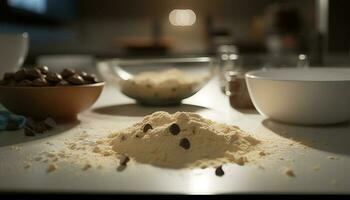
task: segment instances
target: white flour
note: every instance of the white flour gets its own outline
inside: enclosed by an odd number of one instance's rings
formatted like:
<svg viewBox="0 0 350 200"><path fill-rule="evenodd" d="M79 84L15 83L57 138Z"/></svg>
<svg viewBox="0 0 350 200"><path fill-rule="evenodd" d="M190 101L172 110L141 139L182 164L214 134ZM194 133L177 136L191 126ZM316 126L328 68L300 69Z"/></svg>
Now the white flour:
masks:
<svg viewBox="0 0 350 200"><path fill-rule="evenodd" d="M111 144L115 152L122 154L126 154L140 163L148 163L153 165L172 168L191 167L205 167L229 162L243 165L251 159L246 154L253 152L260 154L257 147L261 142L244 132L236 126L222 124L203 118L198 114L186 112L177 112L174 114L160 111L146 117L140 122L126 129L111 135L112 140Z"/></svg>
<svg viewBox="0 0 350 200"><path fill-rule="evenodd" d="M180 99L185 97L195 92L198 88L201 85L207 80L208 76L202 75L199 74L195 76L188 74L176 68L158 72L155 71L145 72L138 74L133 78L128 80L123 80L119 82L122 92L130 96L135 98L150 99L158 98L165 99Z"/></svg>

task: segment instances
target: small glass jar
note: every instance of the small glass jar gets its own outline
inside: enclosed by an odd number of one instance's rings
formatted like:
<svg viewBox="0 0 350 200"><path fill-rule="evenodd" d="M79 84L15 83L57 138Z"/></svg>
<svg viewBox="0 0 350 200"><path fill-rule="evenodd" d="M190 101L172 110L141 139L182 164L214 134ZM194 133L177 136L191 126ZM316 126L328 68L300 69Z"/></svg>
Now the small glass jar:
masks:
<svg viewBox="0 0 350 200"><path fill-rule="evenodd" d="M246 83L245 76L246 72L257 69L261 69L264 63L263 60L264 56L241 56L233 54L229 56L230 64L227 64L224 69L225 73L225 78L226 82L225 87L225 92L229 99L231 106L236 109L255 109L250 97Z"/></svg>
<svg viewBox="0 0 350 200"><path fill-rule="evenodd" d="M225 81L225 93L229 98L231 106L236 109L255 109L249 94L245 79L245 74L250 71L255 70L272 68L291 67L308 67L308 61L307 56L303 54L295 55L274 56L260 55L241 55L231 54L228 59L229 61L224 67Z"/></svg>

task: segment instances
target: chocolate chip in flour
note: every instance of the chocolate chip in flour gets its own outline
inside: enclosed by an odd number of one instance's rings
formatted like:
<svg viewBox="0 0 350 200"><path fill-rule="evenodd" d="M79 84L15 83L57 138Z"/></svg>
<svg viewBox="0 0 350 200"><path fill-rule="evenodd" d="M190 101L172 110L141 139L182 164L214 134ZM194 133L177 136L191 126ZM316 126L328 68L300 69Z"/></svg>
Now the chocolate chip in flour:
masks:
<svg viewBox="0 0 350 200"><path fill-rule="evenodd" d="M190 145L191 147L190 142L187 138L182 138L180 141L179 146L180 146L186 150L190 149Z"/></svg>
<svg viewBox="0 0 350 200"><path fill-rule="evenodd" d="M154 128L150 125L152 124L145 124L143 128L143 132L145 133L149 130Z"/></svg>
<svg viewBox="0 0 350 200"><path fill-rule="evenodd" d="M170 124L169 131L170 133L174 135L178 135L179 134L181 130L178 124L174 123L171 125Z"/></svg>

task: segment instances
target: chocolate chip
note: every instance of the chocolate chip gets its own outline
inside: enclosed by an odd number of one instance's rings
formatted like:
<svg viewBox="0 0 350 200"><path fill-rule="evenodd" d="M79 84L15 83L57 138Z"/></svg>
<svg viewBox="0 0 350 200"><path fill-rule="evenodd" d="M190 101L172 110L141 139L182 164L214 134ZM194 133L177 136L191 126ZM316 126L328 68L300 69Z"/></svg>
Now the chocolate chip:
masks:
<svg viewBox="0 0 350 200"><path fill-rule="evenodd" d="M186 138L182 138L180 141L179 146L180 146L185 149L188 150L190 147L190 143L188 139Z"/></svg>
<svg viewBox="0 0 350 200"><path fill-rule="evenodd" d="M120 141L124 141L128 138L124 135L122 135L120 139L122 140Z"/></svg>
<svg viewBox="0 0 350 200"><path fill-rule="evenodd" d="M120 160L119 165L124 166L128 165L127 164L130 160L130 158L128 156L124 155L123 154L120 158Z"/></svg>
<svg viewBox="0 0 350 200"><path fill-rule="evenodd" d="M84 76L83 75L83 79L89 83L98 83L98 79L97 79L96 75L92 74L88 74Z"/></svg>
<svg viewBox="0 0 350 200"><path fill-rule="evenodd" d="M4 86L8 84L9 81L5 80L0 80L0 85Z"/></svg>
<svg viewBox="0 0 350 200"><path fill-rule="evenodd" d="M32 83L32 86L40 87L41 86L47 86L48 84L48 83L45 78L39 78L35 79Z"/></svg>
<svg viewBox="0 0 350 200"><path fill-rule="evenodd" d="M42 74L47 74L49 72L49 68L46 66L40 66L36 68L39 69Z"/></svg>
<svg viewBox="0 0 350 200"><path fill-rule="evenodd" d="M9 131L16 130L19 128L16 122L12 121L9 121L8 123L7 121L6 130L11 130Z"/></svg>
<svg viewBox="0 0 350 200"><path fill-rule="evenodd" d="M57 83L61 81L62 80L62 76L60 74L53 72L49 72L46 77L46 80L53 83Z"/></svg>
<svg viewBox="0 0 350 200"><path fill-rule="evenodd" d="M77 74L83 77L85 80L85 78L88 74L84 71L81 71Z"/></svg>
<svg viewBox="0 0 350 200"><path fill-rule="evenodd" d="M8 72L4 74L3 79L6 80L10 80L14 78L14 73L10 72Z"/></svg>
<svg viewBox="0 0 350 200"><path fill-rule="evenodd" d="M16 86L17 84L18 83L14 80L10 80L6 82L6 86Z"/></svg>
<svg viewBox="0 0 350 200"><path fill-rule="evenodd" d="M33 118L29 117L27 117L26 120L25 126L30 128L33 129L34 129L34 128L36 124L36 123Z"/></svg>
<svg viewBox="0 0 350 200"><path fill-rule="evenodd" d="M21 86L31 86L32 85L32 81L25 79L21 81L16 85Z"/></svg>
<svg viewBox="0 0 350 200"><path fill-rule="evenodd" d="M29 68L26 73L26 78L29 78L27 79L33 80L41 77L41 75L42 75L40 70L36 68Z"/></svg>
<svg viewBox="0 0 350 200"><path fill-rule="evenodd" d="M216 176L220 176L220 177L224 175L225 174L222 168L222 165L220 165L220 166L216 168L215 172Z"/></svg>
<svg viewBox="0 0 350 200"><path fill-rule="evenodd" d="M90 84L99 82L95 74L89 74L83 71L76 73L75 70L66 68L60 74L52 72L50 72L47 66L40 66L33 68L23 68L19 70L14 73L9 72L4 74L3 80L0 80L0 85L7 86L38 86L36 87L45 86L56 86L77 85Z"/></svg>
<svg viewBox="0 0 350 200"><path fill-rule="evenodd" d="M178 135L180 132L180 127L175 123L173 124L169 127L169 129L170 133L174 135Z"/></svg>
<svg viewBox="0 0 350 200"><path fill-rule="evenodd" d="M16 72L15 71L14 78L16 81L20 81L26 78L27 71L24 67L23 69L21 69Z"/></svg>
<svg viewBox="0 0 350 200"><path fill-rule="evenodd" d="M63 80L59 82L55 85L58 86L66 86L70 84L66 81L64 80Z"/></svg>
<svg viewBox="0 0 350 200"><path fill-rule="evenodd" d="M81 85L85 83L84 79L80 76L78 74L74 74L74 75L68 78L67 81L72 84L75 85Z"/></svg>
<svg viewBox="0 0 350 200"><path fill-rule="evenodd" d="M49 117L50 118L46 118L44 121L44 123L47 129L52 129L57 126L57 124L55 120Z"/></svg>
<svg viewBox="0 0 350 200"><path fill-rule="evenodd" d="M70 77L74 75L75 74L75 70L69 69L65 68L67 69L65 69L61 72L61 76L65 79Z"/></svg>
<svg viewBox="0 0 350 200"><path fill-rule="evenodd" d="M36 124L34 128L34 131L37 133L43 133L48 130L44 122L40 122L36 123Z"/></svg>
<svg viewBox="0 0 350 200"><path fill-rule="evenodd" d="M28 127L25 127L24 130L24 134L27 136L35 136L35 134L34 130Z"/></svg>
<svg viewBox="0 0 350 200"><path fill-rule="evenodd" d="M146 124L143 128L143 132L145 133L149 130L154 128L150 125L152 124Z"/></svg>

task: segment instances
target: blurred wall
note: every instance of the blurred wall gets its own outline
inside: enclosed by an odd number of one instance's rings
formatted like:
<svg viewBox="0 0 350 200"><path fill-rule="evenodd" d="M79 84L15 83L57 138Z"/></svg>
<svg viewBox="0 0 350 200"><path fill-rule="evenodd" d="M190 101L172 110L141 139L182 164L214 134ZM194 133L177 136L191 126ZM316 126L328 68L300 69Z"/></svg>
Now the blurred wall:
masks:
<svg viewBox="0 0 350 200"><path fill-rule="evenodd" d="M169 53L181 54L192 53L206 53L210 52L210 31L214 30L225 31L229 33L231 41L244 44L246 43L255 45L258 32L253 26L264 13L267 7L273 3L280 2L276 0L129 0L125 1L109 0L77 0L77 19L56 26L46 27L40 27L40 31L32 31L35 35L31 50L32 55L59 53L90 53L102 56L116 56L125 54L125 49L122 47L133 41L141 43L151 41L154 34L154 22L159 23L161 40L170 47ZM191 9L196 13L197 19L195 25L188 27L177 27L170 24L168 18L169 12L174 9ZM296 5L299 9L301 14L305 20L305 27L313 30L314 22L314 0L285 0L284 2L288 2ZM51 33L51 37L44 36ZM55 41L55 36L60 39Z"/></svg>

